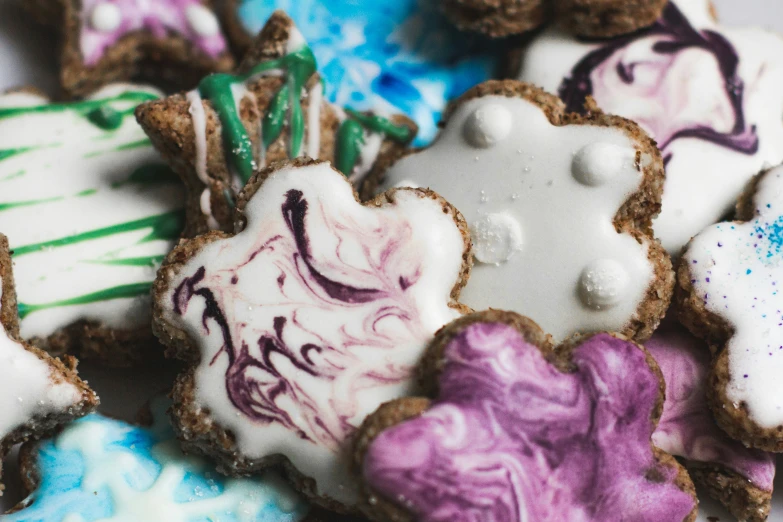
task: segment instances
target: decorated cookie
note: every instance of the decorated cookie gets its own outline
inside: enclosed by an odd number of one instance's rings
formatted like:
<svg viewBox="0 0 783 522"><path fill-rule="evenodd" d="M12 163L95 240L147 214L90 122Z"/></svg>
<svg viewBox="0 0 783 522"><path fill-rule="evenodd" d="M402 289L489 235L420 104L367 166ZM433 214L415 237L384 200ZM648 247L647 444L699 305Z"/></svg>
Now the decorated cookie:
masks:
<svg viewBox="0 0 783 522"><path fill-rule="evenodd" d="M466 223L455 209L433 192L419 189L391 190L364 205L358 203L350 184L327 163L300 160L263 171L253 179L239 196L236 234L213 232L181 244L170 254L160 272L154 289L156 333L175 355L193 364L175 386L174 421L185 447L214 456L227 474L254 472L282 463L291 482L316 502L338 510L354 510L358 488L349 472L350 439L365 416L386 401L414 391L413 370L433 332L461 314L456 300L470 269L470 245Z"/></svg>
<svg viewBox="0 0 783 522"><path fill-rule="evenodd" d="M561 26L575 34L588 37L610 37L629 33L653 24L666 4L667 0L643 0L639 1L617 0L440 0L447 15L458 28L483 33L493 37L500 37L522 33L539 27L553 15Z"/></svg>
<svg viewBox="0 0 783 522"><path fill-rule="evenodd" d="M135 105L157 97L159 93L141 87L117 84L103 89L83 101L56 104L31 92L16 92L0 95L0 228L8 237L13 251L22 337L56 353L71 352L117 365L145 359L147 351L156 353L150 328L150 288L160 262L179 236L184 224L184 196L180 181L164 164L133 117Z"/></svg>
<svg viewBox="0 0 783 522"><path fill-rule="evenodd" d="M654 143L632 122L595 111L584 117L566 113L558 99L532 86L516 81L490 81L473 89L455 103L436 142L431 147L402 158L383 174L381 187L416 186L432 188L457 207L470 224L476 267L463 295L464 302L473 309L505 308L530 316L560 341L577 332L617 331L638 340L648 338L667 309L674 279L668 257L652 236L650 222L658 210L664 174L662 161ZM372 177L364 190L372 192Z"/></svg>
<svg viewBox="0 0 783 522"><path fill-rule="evenodd" d="M226 4L226 17L229 34L240 49L249 48L251 41L276 9L284 10L294 21L310 44L319 65L319 72L325 81L325 97L338 106L351 106L358 110L370 110L405 114L419 125L418 144L422 145L430 142L437 132L437 124L448 100L460 95L469 88L491 77L496 71L498 51L481 39L457 31L448 23L435 2L415 0L375 0L356 3L343 0L229 0Z"/></svg>
<svg viewBox="0 0 783 522"><path fill-rule="evenodd" d="M431 384L432 399L409 397L384 404L361 425L356 442L356 461L366 487L364 509L375 520L431 522L486 520L517 522L620 520L642 522L695 521L696 510L695 490L685 470L673 457L653 446L650 440L660 415L663 401L663 381L653 360L639 345L603 332L554 349L548 336L532 321L511 312L489 311L465 316L438 332L422 362L422 381Z"/></svg>
<svg viewBox="0 0 783 522"><path fill-rule="evenodd" d="M707 226L720 220L729 212L748 181L764 167L779 164L783 158L783 39L778 35L759 29L728 29L717 24L711 14L709 0L671 0L662 16L652 27L627 37L599 42L583 42L554 29L545 32L530 44L523 56L519 78L559 93L570 111L581 111L588 96L604 111L634 120L657 141L666 163L666 176L661 213L654 223L655 234L672 255L678 255L691 237Z"/></svg>
<svg viewBox="0 0 783 522"><path fill-rule="evenodd" d="M706 345L693 337L682 327L673 323L665 323L645 345L660 367L667 387L663 413L653 438L654 445L670 454L684 458L690 475L696 484L701 484L706 492L720 501L740 520L758 522L766 520L769 513L775 473L775 460L772 454L753 449L748 449L738 441L731 440L715 423L707 405L707 377L709 366L709 351Z"/></svg>
<svg viewBox="0 0 783 522"><path fill-rule="evenodd" d="M8 242L5 236L0 235L0 476L2 479L2 460L14 444L43 436L60 425L88 413L98 405L98 398L76 374L76 361L67 357L62 362L19 340L19 329L11 259L8 252ZM0 496L4 486L0 482Z"/></svg>
<svg viewBox="0 0 783 522"><path fill-rule="evenodd" d="M20 505L14 513L2 516L5 522L87 522L111 520L155 522L191 522L202 521L239 522L296 522L306 517L309 505L272 472L252 479L229 479L215 472L202 457L184 456L165 417L166 400L156 400L152 405L154 423L149 427L139 427L95 414L74 422L54 438L31 447L26 447L23 472L33 492Z"/></svg>
<svg viewBox="0 0 783 522"><path fill-rule="evenodd" d="M358 182L377 164L387 164L415 136L415 124L401 116L388 119L334 106L324 100L322 82L316 71L314 55L291 20L283 12L276 12L260 34L236 75L218 74L206 77L195 90L143 105L137 110L137 118L159 150L183 179L188 189L188 222L187 235L191 236L211 229L232 230L234 205L237 194L254 173L275 161L302 156L329 160L350 179Z"/></svg>
<svg viewBox="0 0 783 522"><path fill-rule="evenodd" d="M770 451L783 452L783 383L780 378L783 367L783 328L782 319L783 297L778 288L783 282L783 264L779 261L783 251L783 208L783 167L778 167L758 177L738 207L737 222L720 223L704 230L690 242L682 258L678 273L678 302L681 320L694 334L707 340L715 352L709 377L708 397L718 424L733 437L749 445Z"/></svg>
<svg viewBox="0 0 783 522"><path fill-rule="evenodd" d="M188 87L196 83L200 77L210 72L231 70L234 63L218 19L211 7L211 0L33 0L22 3L41 20L62 31L61 80L64 91L73 96L83 96L108 83L130 80L141 75L149 80Z"/></svg>

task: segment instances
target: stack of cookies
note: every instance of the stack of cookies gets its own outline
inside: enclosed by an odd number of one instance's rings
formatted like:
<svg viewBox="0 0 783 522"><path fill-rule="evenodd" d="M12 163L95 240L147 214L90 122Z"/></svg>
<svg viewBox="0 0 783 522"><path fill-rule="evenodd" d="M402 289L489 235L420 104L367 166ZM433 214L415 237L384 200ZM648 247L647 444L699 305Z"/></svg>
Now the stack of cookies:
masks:
<svg viewBox="0 0 783 522"><path fill-rule="evenodd" d="M776 452L783 452L783 261L783 40L769 31L723 28L709 0L28 0L22 5L37 22L56 29L60 39L60 93L23 86L0 95L0 382L0 457L22 442L17 458L28 497L0 519L11 521L437 522L696 521L700 497L717 499L738 521L766 521L771 511ZM166 391L144 390L150 401L133 424L101 415L98 396L77 374L77 359L141 374L166 358L180 371Z"/></svg>

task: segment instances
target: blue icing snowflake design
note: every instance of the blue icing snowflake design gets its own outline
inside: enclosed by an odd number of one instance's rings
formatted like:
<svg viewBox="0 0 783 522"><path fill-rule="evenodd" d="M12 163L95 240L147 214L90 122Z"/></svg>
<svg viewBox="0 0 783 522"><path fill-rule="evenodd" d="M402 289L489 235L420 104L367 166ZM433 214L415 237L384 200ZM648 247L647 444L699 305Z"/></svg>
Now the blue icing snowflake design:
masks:
<svg viewBox="0 0 783 522"><path fill-rule="evenodd" d="M241 0L238 9L239 18L249 33L256 34L276 8L288 13L311 46L326 84L326 94L333 103L357 109L404 113L416 121L420 128L416 145L425 145L434 138L441 115L447 101L460 95L469 88L490 78L497 64L496 59L479 38L461 33L451 27L433 3L425 0Z"/></svg>
<svg viewBox="0 0 783 522"><path fill-rule="evenodd" d="M38 489L25 501L29 506L16 513L2 516L4 522L297 522L308 512L308 505L276 475L271 473L255 479L229 479L220 475L202 458L183 455L168 424L162 421L150 428L142 428L94 414L73 423L54 439L41 444L36 451L40 482ZM157 400L154 411L162 414L167 404Z"/></svg>

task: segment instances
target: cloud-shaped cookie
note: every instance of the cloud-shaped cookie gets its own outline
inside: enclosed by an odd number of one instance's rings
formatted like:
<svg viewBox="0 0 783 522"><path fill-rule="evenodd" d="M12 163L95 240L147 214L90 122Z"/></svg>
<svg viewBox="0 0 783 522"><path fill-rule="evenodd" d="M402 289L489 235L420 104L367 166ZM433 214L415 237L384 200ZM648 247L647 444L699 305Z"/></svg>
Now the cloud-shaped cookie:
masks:
<svg viewBox="0 0 783 522"><path fill-rule="evenodd" d="M455 209L431 191L409 189L391 191L364 205L358 203L349 182L326 163L300 161L268 169L253 179L239 198L236 234L212 232L180 245L168 257L154 288L156 333L174 354L194 364L176 385L174 415L179 434L188 448L215 456L226 473L247 473L283 462L296 487L327 507L353 509L357 496L356 485L349 473L350 438L365 416L385 401L414 392L413 370L433 332L461 313L456 300L470 269L470 245L465 222Z"/></svg>
<svg viewBox="0 0 783 522"><path fill-rule="evenodd" d="M531 320L510 312L490 311L469 315L450 324L437 334L422 363L423 380L431 385L432 399L406 398L387 403L365 421L356 440L356 457L366 488L365 511L376 520L434 522L483 520L524 521L566 521L625 520L660 522L694 521L697 503L693 486L684 469L669 455L652 446L651 439L663 404L663 380L651 357L635 343L602 332L554 349L550 338Z"/></svg>

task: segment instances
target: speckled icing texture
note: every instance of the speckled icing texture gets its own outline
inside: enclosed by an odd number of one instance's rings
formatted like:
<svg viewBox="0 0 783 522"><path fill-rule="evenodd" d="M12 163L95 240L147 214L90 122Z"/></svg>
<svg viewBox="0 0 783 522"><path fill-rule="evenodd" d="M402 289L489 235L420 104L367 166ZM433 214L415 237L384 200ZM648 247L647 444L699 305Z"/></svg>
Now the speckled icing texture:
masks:
<svg viewBox="0 0 783 522"><path fill-rule="evenodd" d="M543 357L539 348L529 343L511 326L477 322L459 333L445 348L443 369L439 379L439 395L425 414L383 431L369 446L363 465L364 479L372 489L408 508L421 522L487 520L504 521L593 520L682 521L694 508L694 500L673 483L677 470L660 465L653 456L650 439L654 426L650 416L659 398L659 380L646 363L644 353L632 344L604 334L594 336L573 351L574 373L563 374Z"/></svg>
<svg viewBox="0 0 783 522"><path fill-rule="evenodd" d="M532 318L559 341L578 331L619 331L631 320L654 277L646 244L641 244L629 233L618 233L613 224L614 217L627 198L639 189L643 176L635 162L638 145L623 131L606 127L573 125L554 127L539 106L522 98L483 96L458 105L438 139L431 147L398 161L385 175L382 188L414 184L431 188L461 210L470 226L476 260L471 277L461 299L475 311L491 307L512 310ZM644 156L641 163L646 166L651 158Z"/></svg>
<svg viewBox="0 0 783 522"><path fill-rule="evenodd" d="M144 327L150 322L150 287L160 263L179 235L183 225L183 191L178 179L168 170L133 117L133 109L142 101L157 98L157 93L132 86L114 84L85 101L54 105L35 95L17 92L0 96L0 229L8 236L13 255L22 337L46 337L79 320L91 320L112 328L133 329Z"/></svg>
<svg viewBox="0 0 783 522"><path fill-rule="evenodd" d="M272 472L253 479L228 479L214 471L204 459L183 455L164 417L165 404L159 403L157 423L151 428L141 428L94 414L74 422L54 439L43 443L36 449L35 456L40 479L39 487L26 501L32 504L19 512L1 517L8 522L139 522L296 522L304 517L308 509L307 504Z"/></svg>
<svg viewBox="0 0 783 522"><path fill-rule="evenodd" d="M658 143L663 153L667 168L662 212L654 224L656 234L670 253L679 255L681 249L694 234L726 215L748 180L766 165L775 165L783 161L783 125L780 118L783 110L783 38L762 30L725 29L711 19L708 0L677 0L669 3L659 21L651 27L623 38L609 40L603 44L581 42L555 30L547 31L530 45L524 56L520 78L559 93L571 110L579 111L587 95L592 96L604 111L630 118L640 124Z"/></svg>
<svg viewBox="0 0 783 522"><path fill-rule="evenodd" d="M202 0L81 0L81 17L80 46L84 61L89 66L95 65L105 53L107 49L118 42L122 37L138 31L146 31L158 38L164 38L173 33L185 38L206 54L214 58L227 51L227 44L215 14L202 4Z"/></svg>
<svg viewBox="0 0 783 522"><path fill-rule="evenodd" d="M349 504L356 500L355 484L348 474L346 441L368 414L383 402L412 391L412 370L434 331L459 315L449 305L451 292L460 277L465 242L452 216L444 212L441 203L409 190L396 192L393 204L370 209L357 203L349 183L326 163L296 168L285 168L271 174L246 206L247 228L236 236L206 245L178 271L162 298L165 321L185 330L201 350L201 363L195 375L197 405L208 409L216 422L236 435L238 451L251 460L273 454L285 454L301 473L316 479L319 493Z"/></svg>
<svg viewBox="0 0 783 522"><path fill-rule="evenodd" d="M0 441L18 428L28 423L35 417L50 414L63 414L69 407L76 406L82 399L82 395L78 388L71 383L64 380L62 375L53 375L52 367L27 349L18 341L9 336L4 326L0 325Z"/></svg>
<svg viewBox="0 0 783 522"><path fill-rule="evenodd" d="M422 0L380 0L357 3L342 0L239 0L238 16L250 33L255 35L275 9L282 9L290 15L310 43L320 66L319 72L324 77L328 99L341 106L350 106L358 110L374 110L383 113L404 113L419 124L418 144L422 145L432 140L437 132L436 126L447 101L456 97L472 86L491 77L496 64L495 60L476 38L452 29L433 3Z"/></svg>
<svg viewBox="0 0 783 522"><path fill-rule="evenodd" d="M783 296L780 289L783 284L783 207L781 196L783 192L783 168L778 167L765 175L758 185L754 200L755 210L754 218L748 223L721 223L706 229L693 239L684 256L683 263L688 263L695 295L702 298L706 310L720 317L734 329L734 335L728 343L730 380L727 386L727 397L734 403L746 403L751 419L762 427L773 428L783 423L783 384L780 378L783 367Z"/></svg>
<svg viewBox="0 0 783 522"><path fill-rule="evenodd" d="M708 347L677 325L669 324L660 329L644 345L660 365L667 387L664 411L653 438L655 445L667 452L691 461L724 466L749 480L755 487L767 491L772 491L775 468L774 456L769 453L747 448L739 442L732 440L717 427L709 410L706 399L706 387L710 356Z"/></svg>

